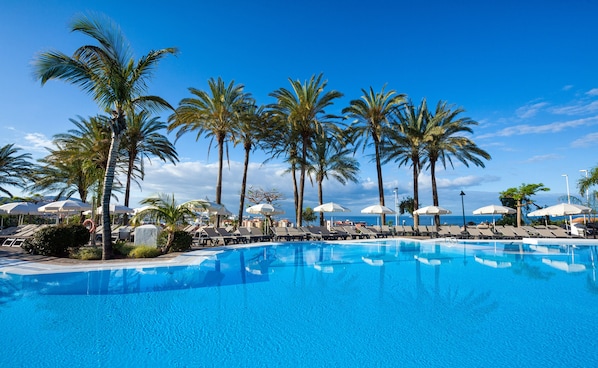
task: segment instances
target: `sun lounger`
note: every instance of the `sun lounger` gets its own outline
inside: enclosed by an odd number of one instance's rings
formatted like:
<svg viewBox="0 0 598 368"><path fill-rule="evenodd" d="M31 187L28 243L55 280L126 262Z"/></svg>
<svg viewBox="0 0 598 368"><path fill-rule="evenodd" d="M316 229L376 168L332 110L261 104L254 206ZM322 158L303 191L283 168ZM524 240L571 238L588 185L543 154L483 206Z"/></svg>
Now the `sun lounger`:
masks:
<svg viewBox="0 0 598 368"><path fill-rule="evenodd" d="M260 228L256 227L253 227L249 228L249 230L252 235L256 237L259 237L259 241L268 241L272 240L273 236L270 234L264 234Z"/></svg>
<svg viewBox="0 0 598 368"><path fill-rule="evenodd" d="M288 232L286 227L272 227L271 230L273 234L273 239L276 241L286 240L285 241L291 240L291 237Z"/></svg>
<svg viewBox="0 0 598 368"><path fill-rule="evenodd" d="M303 227L298 228L294 227L287 227L287 232L290 238L290 240L307 240L309 237L309 235Z"/></svg>
<svg viewBox="0 0 598 368"><path fill-rule="evenodd" d="M354 226L344 226L340 227L337 227L343 230L351 239L360 239L364 237L363 234L359 233Z"/></svg>
<svg viewBox="0 0 598 368"><path fill-rule="evenodd" d="M220 243L224 244L222 245L227 245L232 243L235 242L235 237L231 236L224 236L218 232L215 228L211 227L206 227L202 229L202 232L205 236L207 241L210 241L211 245L216 245Z"/></svg>

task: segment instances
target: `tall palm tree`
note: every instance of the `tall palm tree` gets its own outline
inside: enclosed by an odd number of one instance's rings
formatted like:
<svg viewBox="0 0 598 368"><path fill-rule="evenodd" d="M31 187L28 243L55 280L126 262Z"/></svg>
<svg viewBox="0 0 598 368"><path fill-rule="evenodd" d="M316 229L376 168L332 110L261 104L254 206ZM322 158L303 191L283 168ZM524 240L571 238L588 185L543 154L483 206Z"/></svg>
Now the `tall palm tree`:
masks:
<svg viewBox="0 0 598 368"><path fill-rule="evenodd" d="M298 165L300 172L300 176L296 192L296 217L298 226L302 226L303 201L305 186L305 181L308 167L307 156L313 140L316 133L320 132L322 128L322 119L328 118L324 110L331 105L335 99L342 97L342 93L335 90L324 92L328 81L322 80L323 75L313 76L307 81L303 82L289 79L292 89L281 88L269 94L277 100L270 108L274 114L287 124L290 137L297 137L297 150L291 153L296 154L296 159L290 159L294 176L294 170Z"/></svg>
<svg viewBox="0 0 598 368"><path fill-rule="evenodd" d="M382 88L380 92L374 92L371 86L368 91L362 89L363 94L360 99L352 100L349 106L343 109L342 113L347 115L347 117L355 120L350 127L356 140L355 144L356 148L360 146L364 149L372 144L374 148L374 160L376 166L380 206L385 204L384 195L384 187L382 173L382 167L380 147L384 137L384 132L390 124L390 120L393 115L397 113L405 101L405 95L392 90L385 92L385 87ZM385 215L382 215L382 222L385 223Z"/></svg>
<svg viewBox="0 0 598 368"><path fill-rule="evenodd" d="M241 111L237 128L236 137L234 144L242 144L244 151L244 163L241 188L240 193L240 200L238 216L238 226L241 226L244 210L244 206L247 187L247 180L250 154L257 144L261 129L259 129L267 123L267 114L263 106L256 106L254 100L250 99L245 102L245 108Z"/></svg>
<svg viewBox="0 0 598 368"><path fill-rule="evenodd" d="M413 186L413 206L415 209L419 208L419 192L418 179L424 159L423 150L425 142L429 139L428 134L428 119L427 104L424 98L419 106L414 106L411 101L406 102L404 109L396 114L396 122L393 122L392 129L389 129L381 150L386 162L393 160L399 164L399 166L408 165L412 166ZM416 229L419 225L419 216L414 214L414 226Z"/></svg>
<svg viewBox="0 0 598 368"><path fill-rule="evenodd" d="M429 120L429 138L424 145L424 149L431 176L433 201L433 205L438 206L439 204L436 176L436 163L439 161L446 170L447 165L447 161L454 169L453 158L459 161L468 167L470 162L477 166L485 167L484 163L481 159L491 160L490 154L476 145L472 140L465 136L461 135L462 133L472 134L474 130L470 127L479 124L470 118L466 117L458 117L464 110L460 108L452 110L446 103L440 100L433 115L431 114ZM439 225L439 215L435 215L435 225Z"/></svg>
<svg viewBox="0 0 598 368"><path fill-rule="evenodd" d="M316 182L318 187L318 193L319 205L323 204L323 183L325 179L333 178L344 186L349 181L354 182L358 182L359 163L351 154L353 150L344 145L344 140L339 135L332 135L324 129L321 133L316 136L313 149L310 153L309 158L310 165L308 170L309 174L314 176ZM320 212L320 225L324 226L324 214Z"/></svg>
<svg viewBox="0 0 598 368"><path fill-rule="evenodd" d="M150 112L143 110L138 113L131 114L127 116L127 129L121 141L121 148L127 162L126 173L126 180L124 200L124 205L129 206L131 186L131 181L138 177L143 181L144 173L144 159L151 160L151 157L156 157L164 162L169 161L175 165L178 160L178 156L174 146L165 135L159 132L167 128L167 123L160 121L160 117L151 117Z"/></svg>
<svg viewBox="0 0 598 368"><path fill-rule="evenodd" d="M6 186L13 186L19 188L25 188L29 175L30 171L34 165L27 160L31 160L31 155L28 153L19 154L20 148L14 147L14 144L9 144L0 148L0 191L13 198L13 196Z"/></svg>
<svg viewBox="0 0 598 368"><path fill-rule="evenodd" d="M78 48L71 57L59 51L46 51L37 56L34 62L34 73L43 85L50 80L57 79L79 86L84 92L89 93L100 108L111 113L110 126L112 134L108 164L103 183L102 205L103 213L103 259L112 258L112 249L109 207L120 141L126 129L126 115L132 113L138 106L152 110L172 107L163 99L157 96L147 95L148 81L158 62L166 56L177 52L176 48L167 48L151 51L136 61L128 43L117 24L105 16L88 17L79 14L72 23L70 28L74 32L80 32L96 41L97 45L85 45Z"/></svg>
<svg viewBox="0 0 598 368"><path fill-rule="evenodd" d="M219 77L216 81L212 78L208 81L209 91L205 91L192 88L188 89L194 97L190 98L185 98L180 101L179 106L169 120L168 132L177 129L176 139L188 132L197 131L196 141L203 135L211 138L210 147L215 139L218 151L218 172L216 190L216 203L221 204L223 161L225 144L230 140L234 140L240 113L243 109L245 100L250 96L243 91L244 86L240 84L235 85L233 80L228 85Z"/></svg>
<svg viewBox="0 0 598 368"><path fill-rule="evenodd" d="M195 209L199 207L204 207L203 202L192 201L181 204L177 203L173 194L172 196L164 194L161 194L155 197L150 197L143 200L139 203L149 207L137 213L132 219L135 224L147 217L156 222L164 224L164 229L168 234L166 243L161 250L164 254L168 253L174 240L175 233L181 226L184 222L185 218L191 218L195 217Z"/></svg>

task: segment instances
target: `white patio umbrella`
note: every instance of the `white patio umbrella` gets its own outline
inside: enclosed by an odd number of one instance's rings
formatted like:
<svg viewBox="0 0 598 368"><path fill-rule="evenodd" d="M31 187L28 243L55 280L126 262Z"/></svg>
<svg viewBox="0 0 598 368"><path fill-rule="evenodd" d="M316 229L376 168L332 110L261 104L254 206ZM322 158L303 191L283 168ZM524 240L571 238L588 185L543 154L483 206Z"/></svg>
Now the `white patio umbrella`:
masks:
<svg viewBox="0 0 598 368"><path fill-rule="evenodd" d="M393 214L396 212L391 209L387 207L377 204L379 205L374 205L364 208L359 212L366 214Z"/></svg>
<svg viewBox="0 0 598 368"><path fill-rule="evenodd" d="M67 215L85 211L91 209L91 205L80 201L72 200L62 200L60 201L52 202L39 207L37 211L47 213L65 214ZM57 221L58 223L58 216Z"/></svg>
<svg viewBox="0 0 598 368"><path fill-rule="evenodd" d="M551 216L555 217L575 215L582 214L588 214L591 212L591 208L581 205L572 204L564 203L559 204L544 208L528 213L528 216L534 217L545 216Z"/></svg>
<svg viewBox="0 0 598 368"><path fill-rule="evenodd" d="M348 208L336 203L332 202L330 202L317 206L312 210L315 212L328 212L332 213L339 212L348 212L352 211ZM333 218L331 215L331 223L333 227L334 221L333 223Z"/></svg>
<svg viewBox="0 0 598 368"><path fill-rule="evenodd" d="M258 204L251 206L246 209L246 212L252 214L271 215L275 213L276 209L270 204L264 203L266 204Z"/></svg>
<svg viewBox="0 0 598 368"><path fill-rule="evenodd" d="M21 224L23 221L23 215L39 215L40 213L38 210L39 205L29 202L11 202L13 203L8 203L0 206L0 213L3 213L11 215L19 215L19 219L18 224ZM0 225L3 226L3 223Z"/></svg>
<svg viewBox="0 0 598 368"><path fill-rule="evenodd" d="M91 209L91 205L80 201L72 200L62 200L60 201L52 202L39 207L38 210L39 212L58 213L72 213L85 211Z"/></svg>
<svg viewBox="0 0 598 368"><path fill-rule="evenodd" d="M512 208L499 205L489 205L477 209L473 211L474 216L475 215L493 215L493 226L495 226L495 220L494 216L498 214L502 215L507 214L515 214L516 210Z"/></svg>
<svg viewBox="0 0 598 368"><path fill-rule="evenodd" d="M581 205L572 204L566 203L559 203L559 204L540 209L532 212L528 213L528 216L534 217L545 216L551 216L555 217L568 216L580 214L588 214L591 212L591 208ZM569 227L571 227L571 218L569 222Z"/></svg>
<svg viewBox="0 0 598 368"><path fill-rule="evenodd" d="M363 209L359 212L366 214L377 214L379 215L384 214L393 214L396 212L391 209L387 207L378 204L376 205L369 206ZM377 223L379 226L379 218L377 218Z"/></svg>
<svg viewBox="0 0 598 368"><path fill-rule="evenodd" d="M428 206L417 209L413 212L414 214L423 215L441 215L449 214L453 213L449 210L442 207L436 206Z"/></svg>

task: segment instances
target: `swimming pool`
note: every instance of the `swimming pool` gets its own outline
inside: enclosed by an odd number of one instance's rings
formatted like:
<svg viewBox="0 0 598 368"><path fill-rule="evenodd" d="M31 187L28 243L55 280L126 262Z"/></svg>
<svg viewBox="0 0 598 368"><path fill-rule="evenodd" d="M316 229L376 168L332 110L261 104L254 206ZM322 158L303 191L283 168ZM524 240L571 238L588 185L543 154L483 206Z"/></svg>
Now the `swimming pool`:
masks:
<svg viewBox="0 0 598 368"><path fill-rule="evenodd" d="M597 255L596 244L524 244L520 242L495 242L411 241L402 238L382 241L339 243L298 242L188 253L167 264L150 262L131 268L99 268L87 271L79 269L29 263L0 265L0 324L2 331L0 366L73 367L152 366L186 367L361 366L449 367L552 366L583 367L598 366L595 342L598 336L596 318L598 291L595 262Z"/></svg>

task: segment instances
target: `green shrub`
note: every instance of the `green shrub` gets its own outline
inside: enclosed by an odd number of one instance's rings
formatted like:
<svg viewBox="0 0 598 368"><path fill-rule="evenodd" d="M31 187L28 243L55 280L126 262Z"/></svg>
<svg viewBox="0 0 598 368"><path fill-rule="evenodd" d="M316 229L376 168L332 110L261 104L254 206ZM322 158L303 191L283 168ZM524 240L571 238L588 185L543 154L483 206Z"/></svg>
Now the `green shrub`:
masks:
<svg viewBox="0 0 598 368"><path fill-rule="evenodd" d="M127 255L131 258L153 258L157 257L161 254L161 250L159 248L150 246L137 246Z"/></svg>
<svg viewBox="0 0 598 368"><path fill-rule="evenodd" d="M102 258L102 248L82 248L72 255L72 257L77 259L84 260L101 260Z"/></svg>
<svg viewBox="0 0 598 368"><path fill-rule="evenodd" d="M116 242L113 246L113 252L115 255L119 255L124 257L128 257L130 253L134 248L135 250L135 246L122 242Z"/></svg>
<svg viewBox="0 0 598 368"><path fill-rule="evenodd" d="M189 233L185 231L181 230L177 230L174 234L174 238L173 242L171 246L170 252L182 252L190 250L193 240L193 236ZM168 233L166 231L162 231L158 237L157 242L158 246L162 247L166 245Z"/></svg>
<svg viewBox="0 0 598 368"><path fill-rule="evenodd" d="M70 224L68 225L48 226L36 232L32 238L26 240L21 247L27 252L31 254L36 254L48 256L62 257L66 257L71 253L75 253L78 249L89 241L89 230L80 224Z"/></svg>

